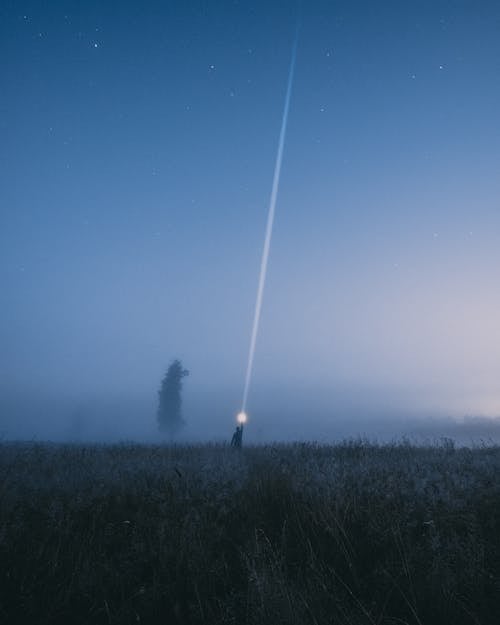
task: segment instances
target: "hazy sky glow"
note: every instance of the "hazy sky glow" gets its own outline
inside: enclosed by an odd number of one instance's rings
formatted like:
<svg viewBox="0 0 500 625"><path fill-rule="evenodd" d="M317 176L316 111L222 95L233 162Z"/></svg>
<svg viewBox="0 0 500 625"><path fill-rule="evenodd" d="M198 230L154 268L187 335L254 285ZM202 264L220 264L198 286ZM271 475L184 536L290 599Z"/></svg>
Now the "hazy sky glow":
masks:
<svg viewBox="0 0 500 625"><path fill-rule="evenodd" d="M294 2L33 2L3 1L0 8L0 242L0 376L2 393L154 397L167 362L178 356L190 370L186 393L227 393L237 412L243 386L262 246L296 17ZM367 2L305 1L268 276L248 407L250 415L269 396L306 402L316 392L326 416L352 400L373 416L387 410L426 414L500 414L500 7L497 1Z"/></svg>

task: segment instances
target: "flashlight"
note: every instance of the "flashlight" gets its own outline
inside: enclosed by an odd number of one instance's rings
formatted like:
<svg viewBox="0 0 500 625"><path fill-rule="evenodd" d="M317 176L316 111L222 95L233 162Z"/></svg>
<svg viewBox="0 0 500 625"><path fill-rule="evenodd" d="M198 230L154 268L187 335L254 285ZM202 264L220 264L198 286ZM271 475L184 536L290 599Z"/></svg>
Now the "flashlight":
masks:
<svg viewBox="0 0 500 625"><path fill-rule="evenodd" d="M247 420L247 415L245 412L241 411L242 412L239 412L236 418L238 423L241 425L245 424Z"/></svg>

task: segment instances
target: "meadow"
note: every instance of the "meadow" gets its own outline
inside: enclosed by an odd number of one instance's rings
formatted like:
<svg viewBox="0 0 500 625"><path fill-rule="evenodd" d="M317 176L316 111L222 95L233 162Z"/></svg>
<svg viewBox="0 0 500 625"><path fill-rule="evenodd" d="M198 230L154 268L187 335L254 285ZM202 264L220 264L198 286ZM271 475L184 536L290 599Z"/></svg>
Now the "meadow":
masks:
<svg viewBox="0 0 500 625"><path fill-rule="evenodd" d="M155 624L429 625L500 624L500 446L455 447L449 439L430 446L415 446L406 441L382 445L355 439L334 445L300 444L246 447L240 452L223 445L172 446L0 443L0 621L5 624L32 623L43 625L144 623Z"/></svg>

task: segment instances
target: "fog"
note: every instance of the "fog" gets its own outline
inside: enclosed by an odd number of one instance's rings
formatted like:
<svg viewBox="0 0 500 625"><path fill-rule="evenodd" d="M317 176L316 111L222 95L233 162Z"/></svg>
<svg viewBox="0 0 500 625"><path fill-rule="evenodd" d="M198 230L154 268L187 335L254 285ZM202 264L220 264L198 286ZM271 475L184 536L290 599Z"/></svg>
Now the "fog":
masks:
<svg viewBox="0 0 500 625"><path fill-rule="evenodd" d="M293 3L155 3L139 11L134 3L122 2L119 16L93 2L80 11L57 2L18 11L12 3L2 14L0 33L7 65L2 74L0 222L0 433L4 438L162 441L156 425L157 392L168 365L177 357L190 372L183 389L184 440L228 440L241 404L266 220L296 18ZM494 436L500 414L500 229L497 125L500 96L497 61L500 51L495 7L439 3L399 7L316 0L304 6L266 283L249 398L245 441L328 440L360 435L379 438L407 435Z"/></svg>
<svg viewBox="0 0 500 625"><path fill-rule="evenodd" d="M249 422L245 430L245 442L252 444L298 441L314 441L322 443L333 443L344 439L361 438L382 442L387 442L406 438L418 444L437 443L443 438L452 438L459 444L470 445L500 443L500 419L471 414L463 415L433 411L425 412L414 407L419 404L408 403L406 396L399 398L393 392L390 402L366 388L362 394L337 389L329 399L318 391L309 394L280 389L275 389L255 395ZM171 442L170 438L158 431L156 412L158 404L157 397L136 394L71 396L63 394L52 395L32 393L23 396L4 393L0 404L1 416L0 440L19 440L71 442L115 442L134 441L144 443L160 443ZM199 393L186 390L183 405L183 414L186 424L182 432L174 439L176 443L229 442L234 426L235 406L239 398L239 393L206 391Z"/></svg>

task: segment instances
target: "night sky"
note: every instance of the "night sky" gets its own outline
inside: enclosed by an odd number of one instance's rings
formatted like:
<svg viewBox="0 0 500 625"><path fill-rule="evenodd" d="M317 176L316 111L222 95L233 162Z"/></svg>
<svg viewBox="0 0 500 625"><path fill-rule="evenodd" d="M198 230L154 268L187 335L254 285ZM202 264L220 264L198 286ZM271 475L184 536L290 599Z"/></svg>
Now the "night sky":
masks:
<svg viewBox="0 0 500 625"><path fill-rule="evenodd" d="M295 2L166 1L162 2L24 2L3 0L0 6L0 391L10 397L149 397L154 404L159 382L169 362L177 356L191 372L185 384L187 408L203 396L208 420L223 402L230 430L243 388L260 260L297 13ZM304 1L275 225L248 409L257 414L271 397L286 427L285 411L314 404L332 427L343 406L361 401L367 418L385 412L494 416L500 414L500 9L497 1L369 2ZM154 422L154 412L140 417Z"/></svg>

